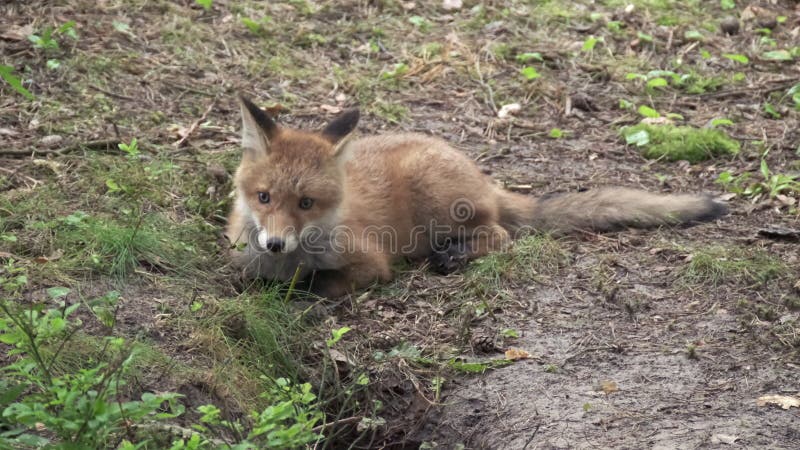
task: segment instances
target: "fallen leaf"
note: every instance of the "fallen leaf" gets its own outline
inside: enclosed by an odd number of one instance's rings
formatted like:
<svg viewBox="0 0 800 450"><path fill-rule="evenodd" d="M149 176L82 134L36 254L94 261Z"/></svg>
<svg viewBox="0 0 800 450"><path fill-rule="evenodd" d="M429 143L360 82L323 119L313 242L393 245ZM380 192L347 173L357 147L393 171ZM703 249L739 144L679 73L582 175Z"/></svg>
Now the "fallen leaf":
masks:
<svg viewBox="0 0 800 450"><path fill-rule="evenodd" d="M336 106L324 104L320 106L320 109L325 112L331 114L337 114L341 112L343 108Z"/></svg>
<svg viewBox="0 0 800 450"><path fill-rule="evenodd" d="M505 353L505 358L508 360L515 361L513 360L527 359L531 357L531 354L525 350L513 348L509 348Z"/></svg>
<svg viewBox="0 0 800 450"><path fill-rule="evenodd" d="M611 380L604 380L600 382L600 389L607 394L611 394L610 393L619 391L619 389L617 383Z"/></svg>
<svg viewBox="0 0 800 450"><path fill-rule="evenodd" d="M721 444L719 443L728 444L733 444L740 438L737 436L722 434L714 434L711 438L711 442L715 444Z"/></svg>
<svg viewBox="0 0 800 450"><path fill-rule="evenodd" d="M498 118L506 118L520 111L521 109L521 104L516 103L509 104L503 105L500 109L497 114Z"/></svg>
<svg viewBox="0 0 800 450"><path fill-rule="evenodd" d="M7 29L0 34L0 38L17 41L25 40L30 35L34 33L33 23L23 26L12 26Z"/></svg>
<svg viewBox="0 0 800 450"><path fill-rule="evenodd" d="M456 10L462 8L463 4L462 0L443 0L442 4L442 8L446 10Z"/></svg>
<svg viewBox="0 0 800 450"><path fill-rule="evenodd" d="M669 125L674 124L672 120L666 117L657 117L653 118L651 117L647 117L643 119L639 122L643 124L656 125Z"/></svg>
<svg viewBox="0 0 800 450"><path fill-rule="evenodd" d="M337 95L336 93L335 99L337 103L343 103L346 101L347 97L344 93L340 92Z"/></svg>
<svg viewBox="0 0 800 450"><path fill-rule="evenodd" d="M790 396L778 395L766 395L759 397L756 401L757 405L762 407L768 404L773 404L781 406L782 409L787 410L792 407L796 407L800 408L800 398Z"/></svg>

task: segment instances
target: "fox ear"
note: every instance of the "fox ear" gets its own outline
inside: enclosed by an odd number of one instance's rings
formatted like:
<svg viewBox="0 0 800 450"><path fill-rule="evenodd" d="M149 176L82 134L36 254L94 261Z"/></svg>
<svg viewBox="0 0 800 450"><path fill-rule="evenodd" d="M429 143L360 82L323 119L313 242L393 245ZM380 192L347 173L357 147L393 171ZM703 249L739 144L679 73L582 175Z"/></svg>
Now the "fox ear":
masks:
<svg viewBox="0 0 800 450"><path fill-rule="evenodd" d="M341 149L346 139L345 139L355 128L358 123L360 117L360 113L358 109L354 108L345 111L335 118L326 126L322 132L322 136L335 145L334 152L335 155Z"/></svg>
<svg viewBox="0 0 800 450"><path fill-rule="evenodd" d="M260 108L244 96L239 96L241 109L242 121L242 146L245 152L258 156L265 156L269 151L270 140L279 132L277 124Z"/></svg>

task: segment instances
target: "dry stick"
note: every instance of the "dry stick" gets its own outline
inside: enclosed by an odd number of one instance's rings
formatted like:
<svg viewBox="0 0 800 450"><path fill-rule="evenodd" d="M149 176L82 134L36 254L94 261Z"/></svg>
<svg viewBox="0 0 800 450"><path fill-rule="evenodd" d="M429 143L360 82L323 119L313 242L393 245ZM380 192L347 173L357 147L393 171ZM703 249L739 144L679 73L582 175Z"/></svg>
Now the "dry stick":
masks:
<svg viewBox="0 0 800 450"><path fill-rule="evenodd" d="M104 89L92 84L93 85L89 85L89 87L97 91L112 97L124 100L133 101L137 101L137 99L125 95L112 92Z"/></svg>
<svg viewBox="0 0 800 450"><path fill-rule="evenodd" d="M208 115L215 105L216 103L216 97L208 106L200 118L195 121L191 124L189 128L186 132L174 145L177 149L183 146L191 134L193 134L200 125L201 123L205 121Z"/></svg>
<svg viewBox="0 0 800 450"><path fill-rule="evenodd" d="M73 144L68 146L57 149L20 149L0 150L0 156L31 156L34 154L55 154L61 156L67 153L83 149L96 150L107 150L110 148L117 149L117 145L120 143L120 139L105 139L103 140L99 140Z"/></svg>
<svg viewBox="0 0 800 450"><path fill-rule="evenodd" d="M348 424L360 421L364 417L360 416L347 417L349 418L340 419L330 423L322 424L311 429L312 433L317 433L327 428L338 425Z"/></svg>
<svg viewBox="0 0 800 450"><path fill-rule="evenodd" d="M1 170L12 175L26 180L30 182L35 186L42 183L42 182L26 175L18 173L17 171L9 169L2 167L0 167L0 171Z"/></svg>
<svg viewBox="0 0 800 450"><path fill-rule="evenodd" d="M767 94L790 87L800 82L800 78L790 78L788 79L781 79L768 81L764 83L771 84L775 83L775 86L769 87L758 86L749 88L736 89L732 90L702 94L693 97L705 99L714 98L714 99L744 95L749 93L762 91L761 94Z"/></svg>

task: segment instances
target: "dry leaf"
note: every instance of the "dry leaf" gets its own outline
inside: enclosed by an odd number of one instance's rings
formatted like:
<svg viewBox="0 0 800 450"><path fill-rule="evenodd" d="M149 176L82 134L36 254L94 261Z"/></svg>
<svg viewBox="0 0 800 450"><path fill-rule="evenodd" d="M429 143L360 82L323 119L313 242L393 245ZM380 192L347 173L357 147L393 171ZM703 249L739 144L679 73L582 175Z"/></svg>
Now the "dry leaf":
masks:
<svg viewBox="0 0 800 450"><path fill-rule="evenodd" d="M462 8L463 4L462 0L443 0L442 4L442 8L446 10L456 10Z"/></svg>
<svg viewBox="0 0 800 450"><path fill-rule="evenodd" d="M33 23L21 27L19 26L12 26L7 29L0 34L0 38L17 41L25 40L30 35L34 33Z"/></svg>
<svg viewBox="0 0 800 450"><path fill-rule="evenodd" d="M651 117L647 117L643 119L639 122L643 124L656 125L669 125L674 124L672 120L666 117L657 117L653 118Z"/></svg>
<svg viewBox="0 0 800 450"><path fill-rule="evenodd" d="M337 114L341 112L343 108L336 106L324 104L320 106L320 109L325 112L331 114Z"/></svg>
<svg viewBox="0 0 800 450"><path fill-rule="evenodd" d="M756 400L757 405L762 407L768 404L773 404L781 406L782 409L787 410L792 407L796 407L800 408L800 398L790 396L778 395L766 395L760 397Z"/></svg>
<svg viewBox="0 0 800 450"><path fill-rule="evenodd" d="M497 113L497 117L502 119L514 114L521 110L521 105L517 103L513 103L511 104L503 105Z"/></svg>
<svg viewBox="0 0 800 450"><path fill-rule="evenodd" d="M600 386L601 390L607 394L611 394L610 393L619 391L619 389L617 383L611 380L604 380L600 382Z"/></svg>
<svg viewBox="0 0 800 450"><path fill-rule="evenodd" d="M711 438L711 442L715 444L721 444L719 443L728 444L734 444L739 438L738 436L722 434L714 434Z"/></svg>
<svg viewBox="0 0 800 450"><path fill-rule="evenodd" d="M505 353L505 359L515 361L513 360L527 359L531 357L531 354L525 350L513 348L509 348Z"/></svg>

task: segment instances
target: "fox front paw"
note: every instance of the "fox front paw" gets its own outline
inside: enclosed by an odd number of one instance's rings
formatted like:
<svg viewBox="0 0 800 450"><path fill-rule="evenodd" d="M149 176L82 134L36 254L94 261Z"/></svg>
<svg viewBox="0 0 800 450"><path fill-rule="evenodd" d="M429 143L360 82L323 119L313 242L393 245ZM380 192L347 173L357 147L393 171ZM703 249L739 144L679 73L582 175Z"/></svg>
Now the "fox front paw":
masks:
<svg viewBox="0 0 800 450"><path fill-rule="evenodd" d="M468 250L465 243L459 242L448 241L444 246L435 250L428 258L428 263L432 271L444 275L452 273L464 267L468 261Z"/></svg>

